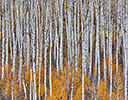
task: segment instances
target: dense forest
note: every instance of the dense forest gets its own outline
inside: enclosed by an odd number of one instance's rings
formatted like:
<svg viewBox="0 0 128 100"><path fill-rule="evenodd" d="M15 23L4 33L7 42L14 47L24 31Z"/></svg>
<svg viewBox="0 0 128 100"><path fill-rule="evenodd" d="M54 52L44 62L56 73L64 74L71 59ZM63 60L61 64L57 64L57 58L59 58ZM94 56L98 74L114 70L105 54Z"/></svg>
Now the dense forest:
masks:
<svg viewBox="0 0 128 100"><path fill-rule="evenodd" d="M0 100L128 100L128 91L127 87L128 81L127 77L128 57L128 0L0 0Z"/></svg>

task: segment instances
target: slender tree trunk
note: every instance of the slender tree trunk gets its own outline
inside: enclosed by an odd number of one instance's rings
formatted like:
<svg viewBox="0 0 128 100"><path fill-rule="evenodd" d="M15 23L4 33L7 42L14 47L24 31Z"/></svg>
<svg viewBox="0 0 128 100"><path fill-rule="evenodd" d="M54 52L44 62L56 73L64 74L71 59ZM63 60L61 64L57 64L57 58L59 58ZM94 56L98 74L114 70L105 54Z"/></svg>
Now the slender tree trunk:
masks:
<svg viewBox="0 0 128 100"><path fill-rule="evenodd" d="M108 60L109 56L109 38L108 40L109 36L109 30L108 32L109 28L109 24L108 26L109 20L109 10L108 12L109 8L109 1L108 0L104 1L108 4L106 4L107 8L106 6L107 11L106 14L107 12L106 17L106 25L107 23L106 30L106 57Z"/></svg>
<svg viewBox="0 0 128 100"><path fill-rule="evenodd" d="M97 0L97 2L96 2L96 8L95 9L96 9L96 55L98 56L97 57L95 60L97 61L98 60L98 85L100 84L100 52L99 52L99 0ZM97 66L97 62L96 62L96 66L95 67ZM96 60L96 59L98 59Z"/></svg>
<svg viewBox="0 0 128 100"><path fill-rule="evenodd" d="M94 76L95 74L94 78L94 82L95 86L94 84L95 91L94 89L95 95L95 100L97 99L97 98L96 94L97 96L96 91L97 85L96 87L97 79L97 68L98 54L98 43L99 39L98 41L99 36L98 23L97 19L98 21L98 14L97 10L98 10L97 6L97 2L95 2L95 10L96 16L95 14L96 20L96 37L94 38L96 38L95 42L96 40L95 47L95 72Z"/></svg>
<svg viewBox="0 0 128 100"><path fill-rule="evenodd" d="M35 13L36 19L36 68L38 71L38 62L39 64L38 58L39 60L38 54L39 50L37 49L39 48L38 45L38 35L39 31L38 22L38 8L39 10L38 5L38 1L34 2L37 3L35 5L35 9L36 15Z"/></svg>
<svg viewBox="0 0 128 100"><path fill-rule="evenodd" d="M126 23L126 29L127 33L126 31L125 44L126 49L125 54L125 100L127 100L127 89L128 91L127 86L127 71L128 61L127 63L128 59L128 9L127 11L128 7L128 1L126 0L126 18L127 16Z"/></svg>
<svg viewBox="0 0 128 100"><path fill-rule="evenodd" d="M60 15L59 20L60 22L59 23L60 27L59 27L60 41L60 65L62 73L63 71L63 0L61 0L60 3ZM64 88L63 83L65 82L62 82L62 100L64 100Z"/></svg>
<svg viewBox="0 0 128 100"><path fill-rule="evenodd" d="M125 65L124 63L125 71L124 69L125 79L125 83L124 81L125 87L124 85L125 91L125 100L127 100L127 54L126 49L127 51L126 42L127 41L125 36L124 35L123 33L123 40L124 50L125 62L124 60Z"/></svg>
<svg viewBox="0 0 128 100"><path fill-rule="evenodd" d="M74 6L74 30L75 42L75 68L77 69L78 64L78 60L77 49L77 39L76 26L76 10L77 2L75 0L74 3L75 1Z"/></svg>
<svg viewBox="0 0 128 100"><path fill-rule="evenodd" d="M110 100L112 100L112 31L111 27L112 29L111 16L111 0L108 1L109 5L108 4L109 15L108 16L109 20L108 24L109 30L108 29L109 35L109 64L110 78Z"/></svg>
<svg viewBox="0 0 128 100"><path fill-rule="evenodd" d="M105 3L101 0L101 27L100 28L102 36L101 34L102 38L101 42L102 40L103 42L101 43L103 43L102 45L103 47L102 46L103 50L104 64L104 81L106 82L107 81L106 74L107 71L106 66L106 54L105 50L106 52L105 47L105 37L104 24L104 19L105 21L104 16L104 11L103 7L104 9L103 4Z"/></svg>
<svg viewBox="0 0 128 100"><path fill-rule="evenodd" d="M47 2L45 9L46 7L46 23L45 27L46 25L45 30L44 36L45 38L45 48L44 57L45 61L44 59L45 63L45 66L44 71L45 69L44 74L44 81L45 95L45 100L47 100L47 76L46 78L47 72L47 56L48 42L48 37L49 39L48 32L48 16L49 18L48 14L49 14L48 1Z"/></svg>
<svg viewBox="0 0 128 100"><path fill-rule="evenodd" d="M72 2L69 0L68 1L68 3L69 7L67 13L68 11L68 21L66 20L68 23L66 23L67 39L68 43L68 53L67 54L68 58L67 56L68 60L68 66L66 67L70 68L71 66L71 57L72 59L71 50L71 43L70 39L72 30L70 29L72 28L71 21L71 12ZM69 89L69 79L70 79L68 76L67 80L67 85L66 83L67 87L67 100L69 100L69 92L70 94ZM69 77L70 76L70 72L69 71L68 75Z"/></svg>
<svg viewBox="0 0 128 100"><path fill-rule="evenodd" d="M80 1L81 5L81 26L82 40L82 100L84 100L84 76L86 63L85 52L85 39L84 38L85 34L83 30L83 7L82 0Z"/></svg>
<svg viewBox="0 0 128 100"><path fill-rule="evenodd" d="M78 9L77 18L77 35L78 39L77 37L78 43L77 47L78 45L78 52L77 53L79 59L80 49L80 35L79 37L80 33L80 23L79 25L80 21L80 17L79 12L80 14L79 9L80 9L79 4L79 0L77 0L77 4L78 8L76 9ZM78 68L79 67L76 67L76 71Z"/></svg>
<svg viewBox="0 0 128 100"><path fill-rule="evenodd" d="M60 12L59 23L60 27L59 27L60 41L60 62L61 72L63 69L63 0L61 0L60 3Z"/></svg>
<svg viewBox="0 0 128 100"><path fill-rule="evenodd" d="M82 57L84 57L84 59L86 61L81 62L86 64L84 65L85 69L84 67L86 77L88 75L87 71L88 67L88 42L89 28L89 13L86 17L86 20L84 17L87 13L87 9L86 9L88 5L87 6L86 1L83 5L82 10L81 9L82 13L85 12L82 16L83 16L82 20L81 21L85 19L85 20L82 27L85 25L86 26L83 30L83 34L82 32L83 38L83 42L82 40L83 44L82 43L83 47L82 46L83 50ZM82 59L82 60L83 60L83 59Z"/></svg>
<svg viewBox="0 0 128 100"><path fill-rule="evenodd" d="M12 28L11 33L12 31L13 41L13 66L12 73L13 71L13 76L11 82L12 80L12 100L13 100L13 80L15 73L15 64L16 50L16 46L14 32L14 22L13 18L14 20L13 15L13 0L11 0L11 17L12 23L11 24Z"/></svg>
<svg viewBox="0 0 128 100"><path fill-rule="evenodd" d="M9 9L8 8L10 7L7 7L7 0L6 2L6 9L5 7L6 11L5 9L6 15L5 13L6 17L6 75L8 79L8 39L9 29L8 31L9 27Z"/></svg>
<svg viewBox="0 0 128 100"><path fill-rule="evenodd" d="M71 88L72 86L71 95L71 100L73 100L74 91L73 93L74 87L74 76L75 72L73 67L73 73L72 80L72 84Z"/></svg>
<svg viewBox="0 0 128 100"><path fill-rule="evenodd" d="M73 26L72 27L72 55L71 53L72 57L72 61L71 59L72 62L71 67L71 71L73 71L73 75L74 73L74 62L75 56L74 47L75 49L74 43L75 43L74 39L74 35ZM71 93L71 100L73 99L73 87L74 81L73 83L74 79L74 75L73 76L72 74L72 79L71 88L72 86ZM73 16L74 16L74 15L73 14Z"/></svg>
<svg viewBox="0 0 128 100"><path fill-rule="evenodd" d="M30 100L32 100L32 70L30 66Z"/></svg>
<svg viewBox="0 0 128 100"><path fill-rule="evenodd" d="M4 77L4 47L5 35L4 37L5 33L5 28L4 30L5 22L5 18L3 17L5 17L3 13L2 20L2 80ZM4 0L2 3L2 8L4 12Z"/></svg>
<svg viewBox="0 0 128 100"><path fill-rule="evenodd" d="M34 3L36 2L31 1L31 18L32 26L31 24L32 30L32 52L33 66L34 80L34 86L33 91L34 95L33 96L34 100L37 100L36 87L36 77L35 64L35 33L36 35L35 30L35 18L36 20L35 16L36 17L34 13L35 9L32 7L35 7Z"/></svg>
<svg viewBox="0 0 128 100"><path fill-rule="evenodd" d="M25 99L27 99L27 92L25 84L25 81L23 79L23 84L25 96Z"/></svg>
<svg viewBox="0 0 128 100"><path fill-rule="evenodd" d="M27 34L27 69L30 68L29 65L29 49L30 45L29 47L30 42L28 41L30 41L29 38L29 12L27 10L27 20L26 18L27 22L26 20L27 25L26 29L28 30L26 30Z"/></svg>
<svg viewBox="0 0 128 100"><path fill-rule="evenodd" d="M128 67L127 58L127 48L128 48L126 44L127 42L127 38L126 37L128 36L126 32L126 36L124 31L123 28L124 24L123 26L124 22L123 24L124 20L123 18L125 14L124 13L124 8L122 6L126 6L124 5L124 1L120 1L121 5L121 33L123 34L123 47L124 51L123 49L124 53L124 74L125 82L124 83L125 87L124 85L125 93L125 100L127 100L127 65Z"/></svg>
<svg viewBox="0 0 128 100"><path fill-rule="evenodd" d="M93 37L93 33L94 19L94 13L93 2L95 1L91 0L91 11L90 9L91 13L91 26L90 39L90 59L89 70L89 74L90 72L89 76L91 79L92 67L92 49Z"/></svg>
<svg viewBox="0 0 128 100"><path fill-rule="evenodd" d="M14 20L13 15L13 0L11 2L11 16L12 24L11 22L12 30L11 31L13 39L13 68L12 70L13 74L13 78L15 74L15 62L16 50L16 46L14 32L14 22L13 18Z"/></svg>
<svg viewBox="0 0 128 100"><path fill-rule="evenodd" d="M57 51L57 55L55 56L54 57L56 61L57 72L58 78L59 76L59 39L57 27L57 17L59 10L58 0L57 0L55 4L56 8L55 7L56 11L55 13L57 14L54 15L55 23L55 41L54 45L55 45L54 53L56 54Z"/></svg>
<svg viewBox="0 0 128 100"><path fill-rule="evenodd" d="M120 21L119 23L119 9L120 11L119 6L119 0L117 0L117 2L116 6L118 10L117 11L117 36L116 34L117 38L117 44L116 48L117 46L116 51L116 75L118 78L119 74L117 73L118 71L118 55L119 49L118 51L119 45L119 33L120 35L119 25ZM117 84L117 100L119 100L119 86Z"/></svg>
<svg viewBox="0 0 128 100"><path fill-rule="evenodd" d="M42 27L43 20L43 16L42 14L42 19L40 16L39 14L39 30L40 28L39 33L40 39L39 37L40 41L40 44L39 42L40 48L39 55L40 53L39 58L39 100L41 100L40 91L41 93L41 73L42 59L42 47L43 39L43 35L42 30L43 32ZM43 3L43 2L42 1L42 3ZM39 5L39 7L40 7L40 6ZM40 10L39 11L40 13ZM42 10L42 12L43 12L43 11Z"/></svg>
<svg viewBox="0 0 128 100"><path fill-rule="evenodd" d="M52 96L52 78L51 80L52 76L51 78L52 65L52 4L51 6L52 3L50 1L50 7L51 5L50 10L50 62L49 75L50 76L49 80L50 86L50 96Z"/></svg>
<svg viewBox="0 0 128 100"><path fill-rule="evenodd" d="M20 5L20 21L21 23L20 23L20 30L18 30L19 31L19 34L20 36L19 36L20 41L19 42L20 42L19 49L20 50L19 52L20 52L20 61L19 62L20 62L20 65L19 65L19 75L18 76L19 76L19 84L20 84L20 89L21 89L21 73L22 73L22 66L24 65L22 64L23 61L22 61L22 57L24 56L22 55L22 50L23 50L23 36L22 36L22 30L23 30L22 22L23 21L22 18L24 17L22 15L23 14L22 9L23 9L23 4L21 3L21 5ZM18 16L18 13L17 13L17 16ZM22 1L21 1L22 2Z"/></svg>

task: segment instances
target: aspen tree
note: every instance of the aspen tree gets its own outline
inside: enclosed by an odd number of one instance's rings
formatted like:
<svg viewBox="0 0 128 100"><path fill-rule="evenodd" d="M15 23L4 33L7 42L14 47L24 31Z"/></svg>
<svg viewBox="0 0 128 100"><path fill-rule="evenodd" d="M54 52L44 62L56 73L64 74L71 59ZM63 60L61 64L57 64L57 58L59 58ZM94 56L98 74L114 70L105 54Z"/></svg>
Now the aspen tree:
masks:
<svg viewBox="0 0 128 100"><path fill-rule="evenodd" d="M32 26L31 24L32 30L32 36L31 34L32 38L32 54L33 66L34 80L34 85L33 92L33 96L34 100L38 99L37 98L36 89L36 77L35 64L35 17L36 17L34 13L35 9L33 8L35 8L35 4L34 3L36 2L31 0L31 18Z"/></svg>
<svg viewBox="0 0 128 100"><path fill-rule="evenodd" d="M59 27L60 25L59 29L60 41L60 63L61 71L63 71L63 0L61 0L60 3L60 11L59 22Z"/></svg>
<svg viewBox="0 0 128 100"><path fill-rule="evenodd" d="M50 62L49 69L49 73L50 79L49 77L50 89L50 96L52 96L52 78L51 80L52 76L51 78L52 65L52 4L50 0L50 12L49 10L50 14L50 18L49 16L50 20L49 18L50 22L49 20L50 24ZM60 60L62 60L61 58Z"/></svg>
<svg viewBox="0 0 128 100"><path fill-rule="evenodd" d="M96 53L97 57L95 58L96 62L95 67L97 66L97 59L98 61L98 86L100 83L100 58L99 45L99 0L97 0L96 3L96 9L95 7L96 11ZM97 68L96 67L96 69L97 69Z"/></svg>
<svg viewBox="0 0 128 100"><path fill-rule="evenodd" d="M77 7L77 3L78 2L74 1L74 32L75 44L75 68L77 69L78 64L78 60L77 49L77 42L78 44L77 39L76 24L76 7L77 9L76 5Z"/></svg>
<svg viewBox="0 0 128 100"><path fill-rule="evenodd" d="M106 66L106 58L105 45L105 35L104 26L105 28L104 23L104 19L105 21L104 16L104 8L103 10L104 6L103 8L104 1L101 1L101 11L100 9L101 13L101 27L100 28L102 36L101 34L102 38L103 43L102 41L103 44L102 47L103 45L102 49L103 47L103 51L104 63L104 77L105 83L107 81L106 74L107 71Z"/></svg>
<svg viewBox="0 0 128 100"><path fill-rule="evenodd" d="M58 78L59 76L59 37L57 27L58 27L57 22L57 18L59 10L58 0L56 0L55 5L55 10L56 8L54 17L55 21L55 40L54 44L55 48L54 46L54 53L57 55L54 55L55 60L56 62L57 72ZM56 52L57 52L57 53L56 54Z"/></svg>
<svg viewBox="0 0 128 100"><path fill-rule="evenodd" d="M39 49L38 42L38 36L39 32L38 21L38 8L39 10L38 5L38 1L36 0L35 3L36 3L35 6L35 11L36 15L35 13L36 19L36 68L38 71L38 65L39 61L38 58L39 60L38 54L39 56L38 51L39 53L38 47Z"/></svg>
<svg viewBox="0 0 128 100"><path fill-rule="evenodd" d="M23 11L22 13L23 5L21 0L20 4L21 2L20 8L20 30L18 30L19 32L19 36L18 36L20 40L19 43L20 41L19 46L19 48L20 52L19 50L20 54L19 52L20 57L20 61L18 62L20 62L19 67L19 76L18 74L19 78L18 76L19 80L20 88L21 90L21 77L22 69L23 63L22 65L23 59L22 60L23 56L22 54L23 46L23 37L22 32L23 28L22 24L23 18L22 20L23 16ZM19 13L17 13L17 17L18 15Z"/></svg>
<svg viewBox="0 0 128 100"><path fill-rule="evenodd" d="M39 42L40 48L39 55L40 53L39 58L39 94L38 92L39 96L39 100L41 100L40 91L41 93L41 82L40 84L41 80L41 72L42 58L42 49L43 37L42 28L43 20L43 16L42 14L42 19L40 16L39 14L38 18L39 16L39 33L40 39L39 37L40 41L40 44ZM39 13L41 13L40 10L39 8ZM44 3L42 2L41 2L42 4ZM39 5L38 7L40 7ZM42 10L42 12L43 12L43 11Z"/></svg>
<svg viewBox="0 0 128 100"><path fill-rule="evenodd" d="M4 37L5 33L5 28L4 30L5 22L5 17L4 19L5 16L3 12L2 17L2 80L4 77L4 54L5 50L4 52L4 47L5 35ZM4 13L4 7L5 3L4 5L4 0L3 0L2 5L2 9Z"/></svg>
<svg viewBox="0 0 128 100"><path fill-rule="evenodd" d="M119 12L120 12L119 4L120 4L119 0L117 0L117 3L116 6L117 6L117 47L116 47L116 72L118 72L119 33L120 34L119 26L118 25L119 25L120 21L119 21ZM117 90L117 100L119 100L119 92L118 91L119 91L118 85L117 88L118 88ZM116 75L119 75L116 73ZM117 76L118 77L118 76Z"/></svg>
<svg viewBox="0 0 128 100"><path fill-rule="evenodd" d="M26 21L27 25L26 29L27 35L27 70L29 67L29 46L30 48L29 44L30 42L29 38L30 40L29 35L29 12L27 11Z"/></svg>
<svg viewBox="0 0 128 100"><path fill-rule="evenodd" d="M82 100L84 100L84 76L86 63L85 53L85 49L84 46L85 48L84 40L85 42L84 38L85 32L84 34L83 27L83 5L82 0L80 1L81 15L81 26L82 40Z"/></svg>
<svg viewBox="0 0 128 100"><path fill-rule="evenodd" d="M127 32L124 34L126 34L125 41L125 46L126 48L125 55L126 53L125 58L125 100L127 100L127 69L128 63L127 62L128 58L128 26L127 21L128 23L128 17L127 17L126 21L125 25L126 23L126 30ZM128 9L127 11L128 7L128 1L126 0L126 6L125 4L126 8L126 16L128 16Z"/></svg>
<svg viewBox="0 0 128 100"><path fill-rule="evenodd" d="M47 100L47 76L46 78L47 72L47 56L48 42L49 37L48 34L48 22L49 12L48 1L47 1L45 6L47 7L45 7L46 11L46 22L44 35L45 41L45 47L44 56L45 66L44 77L44 81L45 95L45 100Z"/></svg>
<svg viewBox="0 0 128 100"><path fill-rule="evenodd" d="M13 76L11 81L12 83L12 100L13 100L13 80L15 73L15 64L16 50L16 44L14 32L14 23L13 10L13 0L11 0L11 17L12 23L11 24L12 28L11 33L12 31L13 41L13 70L12 68Z"/></svg>
<svg viewBox="0 0 128 100"><path fill-rule="evenodd" d="M79 26L80 21L80 17L79 12L80 14L79 8L80 10L79 4L79 0L77 0L77 7L78 11L77 16L77 36L78 46L77 44L78 48L78 52L77 53L79 59L80 46L79 42L80 44L80 36L79 38L80 30L80 24ZM78 68L79 67L76 67L76 71Z"/></svg>
<svg viewBox="0 0 128 100"><path fill-rule="evenodd" d="M14 33L14 22L13 9L13 0L11 2L11 16L12 24L11 22L12 30L11 31L13 39L13 70L12 68L13 74L13 78L15 74L15 64L16 50L16 41Z"/></svg>
<svg viewBox="0 0 128 100"><path fill-rule="evenodd" d="M68 59L68 66L66 66L70 68L71 66L71 57L72 59L71 50L71 43L70 39L72 30L70 29L72 28L71 21L71 10L72 4L71 0L68 0L68 4L69 6L67 10L68 12L67 11L68 15L68 19L66 25L67 36L68 46L68 54L67 52ZM69 99L69 79L70 79L68 76L67 80L67 85L66 83L67 87L67 99ZM70 72L69 71L68 75L69 77L70 76Z"/></svg>
<svg viewBox="0 0 128 100"><path fill-rule="evenodd" d="M7 1L4 3L6 3L5 8L6 6L5 10L6 14L5 12L6 18L6 71L7 69L6 74L8 78L8 41L9 29L8 31L9 27L9 7L7 5Z"/></svg>
<svg viewBox="0 0 128 100"><path fill-rule="evenodd" d="M74 24L74 31L72 31L72 40L75 40L73 41L72 41L72 45L73 53L75 54L71 55L74 57L72 58L74 63L73 64L72 71L73 69L72 83L71 97L71 100L73 100L73 95L74 91L73 93L74 88L73 90L74 86L73 88L74 84L74 72L75 74L74 68L76 68L77 66L77 62L78 64L77 59L78 61L77 54L77 42L76 29L76 0L74 0L74 13L73 11L74 20L73 18ZM75 63L74 61L75 58ZM74 32L74 33L73 34L73 32ZM74 49L75 49L75 50L74 51ZM74 67L74 66L75 66L76 67Z"/></svg>
<svg viewBox="0 0 128 100"><path fill-rule="evenodd" d="M32 100L32 70L30 66L30 100Z"/></svg>
<svg viewBox="0 0 128 100"><path fill-rule="evenodd" d="M108 22L109 20L108 24L109 30L108 29L109 35L109 66L110 80L110 100L112 100L112 31L111 27L112 29L111 15L111 0L109 0L108 3L108 13L109 11L108 18L109 18Z"/></svg>
<svg viewBox="0 0 128 100"><path fill-rule="evenodd" d="M124 89L125 93L125 100L127 100L127 53L126 49L127 51L126 42L127 41L125 35L124 37L124 32L123 34L123 40L124 50L125 62L124 60L125 66L124 64L125 70L124 71L125 77L124 75L125 79L125 83L124 81L125 87L124 85L125 91Z"/></svg>
<svg viewBox="0 0 128 100"><path fill-rule="evenodd" d="M93 33L94 19L94 13L93 2L95 1L91 0L91 9L90 7L91 11L90 9L91 13L91 25L90 38L90 59L89 70L89 74L90 72L89 76L91 79L92 67L92 47L93 37Z"/></svg>
<svg viewBox="0 0 128 100"><path fill-rule="evenodd" d="M121 16L120 14L121 20L120 22L121 26L121 33L123 36L123 44L124 58L124 79L125 77L124 84L124 90L125 94L124 92L125 98L123 99L127 100L127 65L128 67L127 58L128 55L127 52L128 54L127 49L128 51L127 42L127 38L128 36L126 32L126 35L123 29L124 25L123 21L124 23L124 19L123 18L125 14L124 13L124 5L125 7L124 2L126 1L120 1L121 6L120 10L121 8Z"/></svg>

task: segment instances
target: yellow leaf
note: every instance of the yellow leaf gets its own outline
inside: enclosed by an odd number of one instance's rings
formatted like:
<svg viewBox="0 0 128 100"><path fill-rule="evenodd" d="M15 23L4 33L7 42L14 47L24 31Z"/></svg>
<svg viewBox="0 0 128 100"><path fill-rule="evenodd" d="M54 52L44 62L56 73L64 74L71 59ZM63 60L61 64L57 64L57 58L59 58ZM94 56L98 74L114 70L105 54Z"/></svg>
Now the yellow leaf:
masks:
<svg viewBox="0 0 128 100"><path fill-rule="evenodd" d="M97 95L98 93L97 97L101 96L104 97L102 96L106 94L107 85L105 81L104 81L102 82L101 83L98 87Z"/></svg>
<svg viewBox="0 0 128 100"><path fill-rule="evenodd" d="M0 32L0 39L2 36L2 32Z"/></svg>
<svg viewBox="0 0 128 100"><path fill-rule="evenodd" d="M101 31L99 31L99 36L101 36Z"/></svg>

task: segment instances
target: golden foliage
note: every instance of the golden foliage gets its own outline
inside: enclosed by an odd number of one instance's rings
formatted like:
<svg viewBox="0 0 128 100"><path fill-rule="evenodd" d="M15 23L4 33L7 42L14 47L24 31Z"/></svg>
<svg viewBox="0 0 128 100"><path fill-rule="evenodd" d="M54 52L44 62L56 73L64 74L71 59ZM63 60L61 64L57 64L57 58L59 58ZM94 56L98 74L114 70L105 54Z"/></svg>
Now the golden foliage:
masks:
<svg viewBox="0 0 128 100"><path fill-rule="evenodd" d="M104 99L102 100L106 100L108 97L107 98L107 93L106 88L107 90L107 85L105 81L102 81L98 87L97 94L97 98L102 97Z"/></svg>
<svg viewBox="0 0 128 100"><path fill-rule="evenodd" d="M2 32L0 32L0 39L2 36Z"/></svg>

